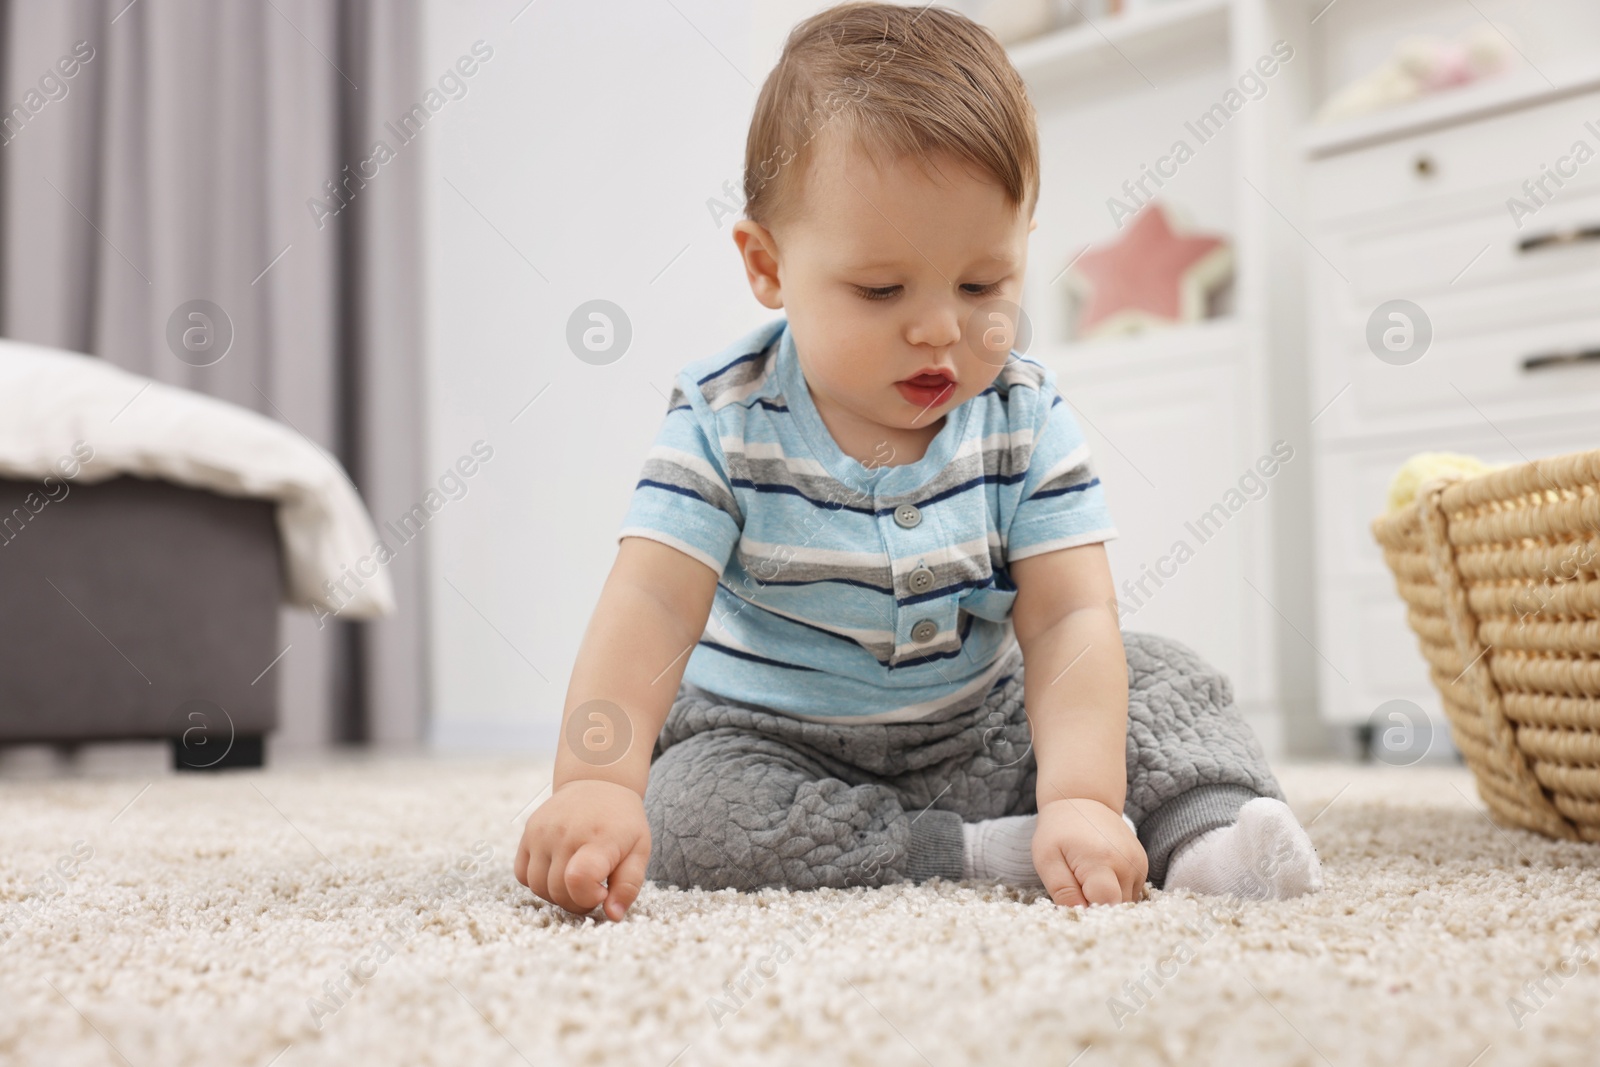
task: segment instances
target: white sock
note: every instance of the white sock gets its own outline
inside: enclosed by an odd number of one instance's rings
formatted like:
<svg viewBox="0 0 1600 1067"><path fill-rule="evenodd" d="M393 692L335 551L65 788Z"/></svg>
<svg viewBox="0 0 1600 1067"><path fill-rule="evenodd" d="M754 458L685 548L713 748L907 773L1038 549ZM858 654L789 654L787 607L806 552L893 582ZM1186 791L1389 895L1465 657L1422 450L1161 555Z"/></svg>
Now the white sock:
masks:
<svg viewBox="0 0 1600 1067"><path fill-rule="evenodd" d="M963 824L964 849L964 878L970 880L995 880L1019 888L1044 888L1032 861L1031 844L1037 822L1037 814L996 818Z"/></svg>
<svg viewBox="0 0 1600 1067"><path fill-rule="evenodd" d="M1170 858L1165 888L1186 888L1202 894L1231 895L1253 900L1284 899L1322 889L1321 865L1311 841L1287 805L1270 797L1258 797L1242 806L1235 824L1206 832L1186 843Z"/></svg>

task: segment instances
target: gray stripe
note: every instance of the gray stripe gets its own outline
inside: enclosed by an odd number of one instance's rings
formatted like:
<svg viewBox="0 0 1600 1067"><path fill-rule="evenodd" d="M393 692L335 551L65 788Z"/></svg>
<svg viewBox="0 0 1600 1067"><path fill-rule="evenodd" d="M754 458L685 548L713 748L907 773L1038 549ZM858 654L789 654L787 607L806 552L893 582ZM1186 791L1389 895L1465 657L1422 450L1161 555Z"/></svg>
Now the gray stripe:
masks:
<svg viewBox="0 0 1600 1067"><path fill-rule="evenodd" d="M919 594L909 586L910 569L895 577L887 554L870 562L852 563L841 561L796 559L785 551L800 545L778 545L773 552L752 550L742 541L735 551L739 562L754 580L765 583L780 583L784 585L830 581L864 583L880 590L891 590L896 599L909 599ZM994 573L996 547L987 542L981 553L965 553L956 558L927 565L935 576L929 591L946 589L968 582L985 583ZM876 595L892 595L886 592Z"/></svg>
<svg viewBox="0 0 1600 1067"><path fill-rule="evenodd" d="M763 358L747 360L736 362L720 374L710 378L700 384L700 390L707 403L715 409L721 395L730 390L743 387L758 379L775 364L778 349L776 336L763 352Z"/></svg>
<svg viewBox="0 0 1600 1067"><path fill-rule="evenodd" d="M1043 391L1045 368L1042 364L1012 359L1002 370L995 383L1002 393L1008 394L1011 386L1019 384ZM1054 399L1047 397L1047 403Z"/></svg>
<svg viewBox="0 0 1600 1067"><path fill-rule="evenodd" d="M660 457L648 457L642 466L641 479L663 483L691 491L726 514L742 529L744 522L742 512L735 498L720 480L714 481L691 469L669 459Z"/></svg>
<svg viewBox="0 0 1600 1067"><path fill-rule="evenodd" d="M1035 490L1035 494L1044 493L1048 491L1059 491L1075 486L1086 484L1093 480L1094 476L1090 461L1085 461L1060 474L1046 481Z"/></svg>
<svg viewBox="0 0 1600 1067"><path fill-rule="evenodd" d="M904 494L886 494L876 499L876 508L891 509L903 503L916 504L948 492L965 483L984 477L1014 478L1026 471L1034 449L1032 442L989 445L979 453L968 453L955 458L921 487ZM751 459L740 449L729 449L724 445L731 476L746 479L758 485L794 490L810 500L836 505L862 507L873 506L872 496L850 488L830 476L799 472L789 469L784 456ZM982 486L975 486L966 491L983 492Z"/></svg>
<svg viewBox="0 0 1600 1067"><path fill-rule="evenodd" d="M735 550L739 563L754 580L761 583L780 583L784 585L830 581L856 582L866 584L881 590L892 590L894 586L890 564L886 554L869 563L853 564L843 562L798 560L786 554L784 550L795 546L779 545L774 553L746 549L746 543L742 541Z"/></svg>
<svg viewBox="0 0 1600 1067"><path fill-rule="evenodd" d="M731 475L757 485L791 488L808 498L826 505L847 508L871 508L874 504L872 494L849 488L829 475L796 472L787 467L786 456L750 458L742 447L726 452ZM830 517L828 512L823 512L824 522Z"/></svg>

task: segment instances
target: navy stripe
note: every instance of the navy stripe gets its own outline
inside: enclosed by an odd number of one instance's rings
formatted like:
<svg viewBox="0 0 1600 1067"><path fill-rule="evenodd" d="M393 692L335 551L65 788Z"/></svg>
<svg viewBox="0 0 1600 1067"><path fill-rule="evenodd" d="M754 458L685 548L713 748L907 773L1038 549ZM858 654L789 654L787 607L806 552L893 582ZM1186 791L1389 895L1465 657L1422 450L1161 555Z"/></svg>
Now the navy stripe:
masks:
<svg viewBox="0 0 1600 1067"><path fill-rule="evenodd" d="M708 648L728 656L756 663L790 669L816 673L815 669L801 665L793 664L771 659L721 645L708 639L703 638L698 642L698 646Z"/></svg>
<svg viewBox="0 0 1600 1067"><path fill-rule="evenodd" d="M805 620L781 615L775 617L783 623L812 631L852 647L861 647L855 640L847 636ZM760 603L741 596L725 584L719 581L718 585L745 605L760 608ZM738 613L736 612L722 618L735 617ZM881 594L889 591L878 589ZM769 585L778 583L763 583Z"/></svg>
<svg viewBox="0 0 1600 1067"><path fill-rule="evenodd" d="M772 483L757 483L746 479L734 478L731 484L736 488L746 488L758 493L781 494L793 495L822 510L831 511L846 510L869 516L876 514L872 508L848 505L836 502L821 501L804 494L797 487Z"/></svg>
<svg viewBox="0 0 1600 1067"><path fill-rule="evenodd" d="M820 509L828 511L844 510L876 518L894 513L895 508L872 508L844 504L840 502L819 500L806 494L794 486L777 483L760 483L744 478L733 478L730 483L736 488L748 489L756 493L793 495ZM987 474L975 477L932 496L919 500L918 506L923 507L952 498L973 489L980 489L988 485L1007 485L1022 481L1028 472L1022 472L1012 475ZM861 497L865 493L854 493Z"/></svg>
<svg viewBox="0 0 1600 1067"><path fill-rule="evenodd" d="M759 351L748 353L734 360L721 368L710 373L699 379L695 384L703 385L707 382L727 373L728 371L742 363L763 357L767 351L764 349Z"/></svg>
<svg viewBox="0 0 1600 1067"><path fill-rule="evenodd" d="M649 479L642 479L636 485L636 489L648 487L673 493L700 501L717 509L719 513L726 516L728 513L698 493L686 487L678 486Z"/></svg>
<svg viewBox="0 0 1600 1067"><path fill-rule="evenodd" d="M771 586L784 587L798 587L834 583L859 588L887 596L893 596L893 587L886 587L854 579L831 577L814 579L788 581L757 579L759 587L763 588Z"/></svg>
<svg viewBox="0 0 1600 1067"><path fill-rule="evenodd" d="M945 490L924 499L918 500L918 506L923 507L950 498L975 487L981 487L986 481L986 476L977 476L965 482L952 486ZM875 513L880 516L894 513L898 508L882 508Z"/></svg>
<svg viewBox="0 0 1600 1067"><path fill-rule="evenodd" d="M1016 588L1011 581L1007 572L1002 568L996 570L989 578L981 582L975 582L971 583L978 592L989 590L1003 592L1015 592Z"/></svg>
<svg viewBox="0 0 1600 1067"><path fill-rule="evenodd" d="M851 578L830 577L816 579L776 580L757 579L759 588L774 587L792 588L833 583L858 588L885 595L894 596L894 589ZM896 602L899 606L906 607L942 598L967 589L989 589L994 585L993 578L982 580L969 580L945 586L935 590L902 598L896 596ZM799 620L785 619L794 623Z"/></svg>
<svg viewBox="0 0 1600 1067"><path fill-rule="evenodd" d="M947 586L921 594L897 599L897 603L901 606L909 606L942 598L966 589L984 588L991 584L986 580L970 580Z"/></svg>
<svg viewBox="0 0 1600 1067"><path fill-rule="evenodd" d="M962 612L962 620L958 625L958 649L929 654L894 664L885 666L892 670L901 670L919 665L958 658L965 655L965 641L970 631L974 616L969 613Z"/></svg>
<svg viewBox="0 0 1600 1067"><path fill-rule="evenodd" d="M1034 500L1084 491L1100 484L1098 477L1093 477L1090 481L1056 489L1036 491L1029 499Z"/></svg>

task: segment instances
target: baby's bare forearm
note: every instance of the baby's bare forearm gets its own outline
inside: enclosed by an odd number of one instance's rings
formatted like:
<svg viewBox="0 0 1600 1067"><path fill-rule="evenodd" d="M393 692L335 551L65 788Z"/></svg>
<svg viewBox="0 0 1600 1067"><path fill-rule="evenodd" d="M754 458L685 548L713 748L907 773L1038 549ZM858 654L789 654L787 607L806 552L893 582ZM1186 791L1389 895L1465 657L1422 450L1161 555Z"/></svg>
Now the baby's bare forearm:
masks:
<svg viewBox="0 0 1600 1067"><path fill-rule="evenodd" d="M1084 798L1096 800L1121 813L1126 795L1127 666L1119 628L1113 614L1101 607L1086 607L1066 614L1053 626L1033 636L1023 648L1025 700L1038 772L1036 799L1040 808L1056 800Z"/></svg>
<svg viewBox="0 0 1600 1067"><path fill-rule="evenodd" d="M657 595L614 574L606 585L587 628L571 676L563 712L563 725L552 784L555 790L577 779L610 781L645 794L653 746L675 698L690 655L704 627L693 623L693 612L663 603Z"/></svg>

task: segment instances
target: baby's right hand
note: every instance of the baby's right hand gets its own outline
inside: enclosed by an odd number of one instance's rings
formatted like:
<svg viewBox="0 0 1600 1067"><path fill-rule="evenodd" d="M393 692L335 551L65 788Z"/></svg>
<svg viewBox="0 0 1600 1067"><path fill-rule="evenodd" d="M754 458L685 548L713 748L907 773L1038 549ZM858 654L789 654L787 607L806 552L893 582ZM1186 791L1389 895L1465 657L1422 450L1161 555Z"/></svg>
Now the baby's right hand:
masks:
<svg viewBox="0 0 1600 1067"><path fill-rule="evenodd" d="M539 896L575 914L584 916L604 900L607 917L619 922L642 888L651 848L648 821L640 794L625 786L601 780L579 779L566 782L529 816L513 867L516 878Z"/></svg>

